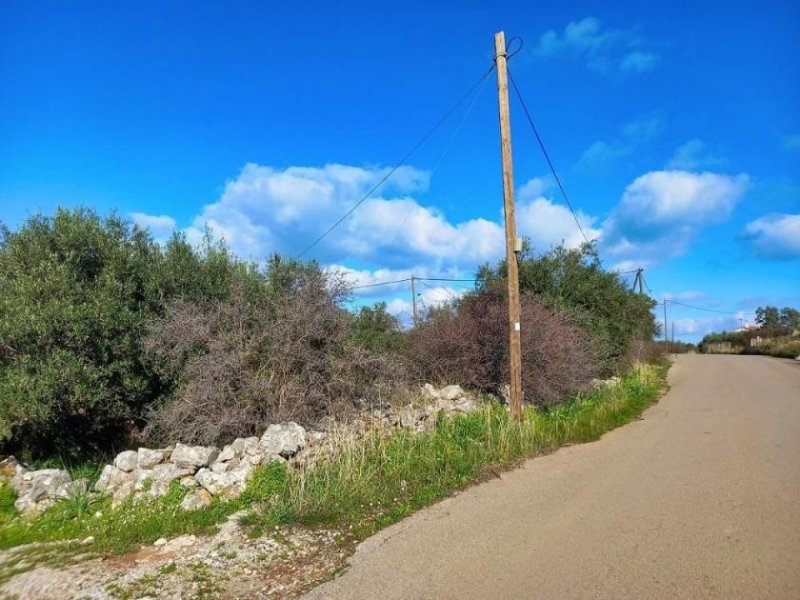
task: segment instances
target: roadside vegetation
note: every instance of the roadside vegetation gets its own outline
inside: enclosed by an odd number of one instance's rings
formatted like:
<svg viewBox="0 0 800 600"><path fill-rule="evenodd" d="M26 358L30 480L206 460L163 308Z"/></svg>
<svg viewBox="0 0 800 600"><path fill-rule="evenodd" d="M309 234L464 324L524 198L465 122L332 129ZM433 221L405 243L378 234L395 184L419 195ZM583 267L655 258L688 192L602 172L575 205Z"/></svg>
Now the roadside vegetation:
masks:
<svg viewBox="0 0 800 600"><path fill-rule="evenodd" d="M789 307L779 308L771 306L757 307L756 314L756 327L729 332L717 332L706 335L699 344L700 350L705 353L748 354L758 354L786 358L800 358L800 310Z"/></svg>
<svg viewBox="0 0 800 600"><path fill-rule="evenodd" d="M399 433L389 437L376 434L358 442L345 442L338 452L309 471L287 467L284 463L270 463L256 470L245 493L233 502L215 501L210 507L188 512L178 508L186 490L175 484L167 496L149 501L130 501L112 509L107 499L90 502L88 498L76 498L58 504L34 519L14 518L7 508L13 500L9 487L0 488L0 548L8 548L32 542L91 539L63 549L63 553L122 553L160 538L189 533L209 533L232 513L248 509L241 521L254 537L282 525L324 526L341 532L346 537L361 538L465 486L525 458L552 451L564 445L595 440L608 431L634 419L661 394L665 386L666 363L659 366L640 364L614 384L575 394L565 402L542 409L526 406L521 421L514 420L500 403L489 401L476 413L440 420L435 430L419 434Z"/></svg>
<svg viewBox="0 0 800 600"><path fill-rule="evenodd" d="M390 398L398 391L426 381L436 384L455 383L499 396L506 377L505 263L481 267L476 289L448 305L426 310L415 327L404 328L383 304L347 311L350 289L340 273L275 255L258 264L241 260L209 237L194 244L178 233L163 245L155 242L148 232L115 215L102 217L87 209L58 210L53 217L33 216L14 231L0 228L0 435L0 452L34 464L95 464L120 450L147 444L190 443L219 444L262 431L268 423L291 419L310 425L325 415L348 416L359 398ZM523 328L526 401L540 406L560 403L598 378L621 373L648 352L646 346L657 331L651 297L633 293L617 274L603 270L593 246L577 249L557 248L536 256L528 248L520 258Z"/></svg>
<svg viewBox="0 0 800 600"><path fill-rule="evenodd" d="M275 255L258 264L239 259L209 237L193 243L177 233L164 245L123 218L77 209L31 218L15 231L0 231L0 455L13 455L35 467L67 468L74 476L96 480L101 465L120 449L181 443L221 445L263 431L267 425L291 419L310 426L329 416L344 421L361 409L359 399L406 402L421 383L460 384L487 401L476 413L439 421L432 432L373 436L343 445L311 470L272 463L257 469L241 497L191 512L179 508L187 490L175 482L166 497L126 502L113 509L108 498L80 492L31 519L16 515L13 489L0 482L0 549L41 541L64 541L60 553L120 553L165 536L209 532L234 512L248 510L244 520L254 536L280 525L325 526L357 539L496 470L563 445L591 440L637 416L663 390L665 366L658 362L665 349L651 341L658 332L651 297L633 293L619 275L604 270L592 245L535 254L528 248L520 257L525 412L522 421L512 421L500 399L507 379L505 263L482 266L475 289L449 304L424 311L415 326L405 327L381 303L350 310L351 290L340 273ZM597 378L611 378L612 385L597 385Z"/></svg>

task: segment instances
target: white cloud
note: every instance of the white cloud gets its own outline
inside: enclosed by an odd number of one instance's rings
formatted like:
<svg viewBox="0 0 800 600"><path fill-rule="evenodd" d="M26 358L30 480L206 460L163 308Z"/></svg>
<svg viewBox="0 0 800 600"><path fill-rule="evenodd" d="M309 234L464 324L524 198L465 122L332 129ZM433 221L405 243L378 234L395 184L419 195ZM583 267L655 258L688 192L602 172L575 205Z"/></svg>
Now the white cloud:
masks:
<svg viewBox="0 0 800 600"><path fill-rule="evenodd" d="M582 154L577 163L578 168L585 171L604 172L620 160L630 155L634 149L633 145L616 140L611 142L599 140L592 143Z"/></svg>
<svg viewBox="0 0 800 600"><path fill-rule="evenodd" d="M640 73L648 71L654 67L658 60L658 55L652 52L640 51L637 50L624 55L619 65L620 70L624 72L635 73Z"/></svg>
<svg viewBox="0 0 800 600"><path fill-rule="evenodd" d="M699 341L703 336L714 332L731 331L740 328L743 322L746 324L753 322L754 316L752 312L738 311L735 315L727 316L718 316L702 318L678 318L668 320L669 333L671 336L672 324L674 323L676 339L680 338L685 341L687 338Z"/></svg>
<svg viewBox="0 0 800 600"><path fill-rule="evenodd" d="M703 298L706 295L702 292L694 290L688 290L688 291L672 293L674 292L664 292L661 297L667 300L682 301L691 301Z"/></svg>
<svg viewBox="0 0 800 600"><path fill-rule="evenodd" d="M199 239L207 225L217 236L225 239L237 254L260 259L272 251L296 255L325 233L327 229L358 202L388 171L383 167L366 168L332 164L321 167L291 167L282 170L249 163L235 179L228 182L219 200L204 207L188 231L190 239ZM394 174L377 195L363 202L355 213L321 241L310 255L324 262L334 262L347 259L370 259L379 264L395 267L421 262L440 261L474 265L498 257L503 247L501 227L497 223L479 218L457 223L450 223L441 211L421 205L408 195L427 189L428 173L409 167L403 167Z"/></svg>
<svg viewBox="0 0 800 600"><path fill-rule="evenodd" d="M534 51L534 55L544 58L549 58L564 55L585 60L590 68L599 72L607 72L615 69L622 73L641 73L653 69L659 58L655 53L642 49L643 41L640 35L632 30L604 28L596 17L588 17L581 20L568 23L561 35L556 30L549 30L542 35Z"/></svg>
<svg viewBox="0 0 800 600"><path fill-rule="evenodd" d="M395 298L387 302L387 311L397 317L403 317L405 320L413 314L413 307L410 301L399 298Z"/></svg>
<svg viewBox="0 0 800 600"><path fill-rule="evenodd" d="M708 148L707 144L698 139L692 139L677 148L676 152L667 163L667 169L674 170L695 170L703 168L719 167L726 164L727 160L721 156L712 153Z"/></svg>
<svg viewBox="0 0 800 600"><path fill-rule="evenodd" d="M682 255L686 252L700 229L726 220L748 187L747 175L729 176L707 172L695 173L684 171L654 171L639 177L626 187L621 200L603 226L603 247L608 256L618 261L634 261L643 265Z"/></svg>
<svg viewBox="0 0 800 600"><path fill-rule="evenodd" d="M130 213L131 218L135 224L150 231L154 239L162 243L168 239L176 227L176 222L174 218L166 215L149 215L145 213L137 212Z"/></svg>
<svg viewBox="0 0 800 600"><path fill-rule="evenodd" d="M518 189L516 214L517 220L517 232L520 237L528 237L537 252L542 252L562 243L569 248L577 248L585 241L568 207L556 203L545 196L553 187L555 183L551 176L531 178ZM601 230L592 226L598 219L577 209L576 217L589 241L600 236Z"/></svg>
<svg viewBox="0 0 800 600"><path fill-rule="evenodd" d="M418 292L417 299L417 310L421 315L426 309L439 307L443 305L448 304L458 299L465 294L467 290L448 287L437 286L425 289ZM410 324L413 313L413 306L411 302L404 297L396 297L387 301L387 311L399 318L405 325Z"/></svg>
<svg viewBox="0 0 800 600"><path fill-rule="evenodd" d="M651 141L659 135L663 129L663 121L658 115L651 115L632 120L622 126L619 135L609 141L598 140L589 146L583 153L577 163L577 167L585 171L603 172L607 170L619 161L633 154L638 148Z"/></svg>
<svg viewBox="0 0 800 600"><path fill-rule="evenodd" d="M303 258L315 258L323 264L347 264L380 265L384 271L363 271L355 276L358 285L374 284L382 277L404 279L413 272L417 276L472 272L480 263L496 261L505 254L504 229L501 210L496 219L476 218L453 223L441 210L420 204L412 195L427 188L427 173L405 166L397 180L366 201ZM237 255L260 260L273 252L296 256L315 241L348 210L352 208L385 173L386 169L330 165L322 167L291 167L282 170L248 163L236 178L227 183L219 200L205 206L186 231L190 240L199 241L207 226L217 237L224 238ZM579 246L582 238L568 209L548 199L543 194L553 186L551 178L533 178L518 189L518 235L530 237L536 249L545 250L563 241L570 247ZM600 235L593 217L578 211L578 219L589 237Z"/></svg>
<svg viewBox="0 0 800 600"><path fill-rule="evenodd" d="M520 204L517 208L516 215L519 235L530 238L536 251L545 251L562 243L566 246L572 248L578 247L585 241L573 217L568 208L552 202L543 196L532 201ZM600 236L602 230L592 227L597 218L588 216L580 211L576 211L577 218L586 236L591 240Z"/></svg>
<svg viewBox="0 0 800 600"><path fill-rule="evenodd" d="M552 176L535 177L530 179L518 189L516 196L518 202L527 202L538 198L554 187L554 181Z"/></svg>
<svg viewBox="0 0 800 600"><path fill-rule="evenodd" d="M753 251L757 256L767 259L785 259L800 258L800 214L776 214L762 217L751 222L746 225L743 236L750 242Z"/></svg>
<svg viewBox="0 0 800 600"><path fill-rule="evenodd" d="M800 149L800 134L790 135L784 136L783 141L783 145L784 149L791 150L796 150Z"/></svg>

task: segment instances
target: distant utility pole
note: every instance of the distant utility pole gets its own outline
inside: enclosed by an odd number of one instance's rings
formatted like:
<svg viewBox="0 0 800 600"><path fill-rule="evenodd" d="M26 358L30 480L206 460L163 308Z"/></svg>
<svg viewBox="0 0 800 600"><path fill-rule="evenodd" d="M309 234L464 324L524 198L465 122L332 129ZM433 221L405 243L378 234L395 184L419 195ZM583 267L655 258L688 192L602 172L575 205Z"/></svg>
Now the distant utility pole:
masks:
<svg viewBox="0 0 800 600"><path fill-rule="evenodd" d="M665 298L663 302L664 308L664 341L668 341L667 317L667 304L668 300Z"/></svg>
<svg viewBox="0 0 800 600"><path fill-rule="evenodd" d="M633 284L633 290L637 290L636 289L638 285L638 290L639 294L643 294L643 268L638 268L636 271L635 278Z"/></svg>
<svg viewBox="0 0 800 600"><path fill-rule="evenodd" d="M411 284L412 306L412 315L413 323L416 327L418 320L417 301L416 297L415 284L415 276L411 274L410 280Z"/></svg>
<svg viewBox="0 0 800 600"><path fill-rule="evenodd" d="M675 342L675 325L674 320L671 324L672 335L671 336L673 345Z"/></svg>
<svg viewBox="0 0 800 600"><path fill-rule="evenodd" d="M510 407L512 415L519 418L522 414L521 344L520 301L518 275L517 252L519 245L516 237L513 172L507 74L507 57L504 32L495 33L495 60L496 64L503 180L508 296L510 376Z"/></svg>

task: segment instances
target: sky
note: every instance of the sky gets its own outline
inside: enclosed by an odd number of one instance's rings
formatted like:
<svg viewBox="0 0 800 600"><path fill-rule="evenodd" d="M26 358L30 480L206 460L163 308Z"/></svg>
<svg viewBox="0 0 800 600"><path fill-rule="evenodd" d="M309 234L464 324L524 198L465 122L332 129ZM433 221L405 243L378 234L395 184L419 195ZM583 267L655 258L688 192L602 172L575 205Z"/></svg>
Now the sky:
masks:
<svg viewBox="0 0 800 600"><path fill-rule="evenodd" d="M415 277L471 279L478 265L496 262L504 253L501 173L495 73L480 79L493 64L495 31L522 41L509 66L576 211L570 213L532 134L519 101L512 93L511 112L518 233L530 239L536 253L594 238L605 266L633 282L632 270L642 267L652 297L669 300L669 326L680 340L696 341L705 333L751 323L757 305L800 306L800 35L800 4L794 1L616 2L304 2L35 2L8 0L0 13L0 220L13 230L35 213L52 214L57 206L88 206L103 214L113 211L147 228L161 241L177 229L196 241L207 227L243 257L260 261L274 251L342 270L356 287ZM356 304L384 300L397 315L408 316L411 298L408 283L355 289ZM455 104L457 108L384 184L317 245L301 253L361 200ZM463 293L470 283L426 281L417 288L419 303L429 306Z"/></svg>

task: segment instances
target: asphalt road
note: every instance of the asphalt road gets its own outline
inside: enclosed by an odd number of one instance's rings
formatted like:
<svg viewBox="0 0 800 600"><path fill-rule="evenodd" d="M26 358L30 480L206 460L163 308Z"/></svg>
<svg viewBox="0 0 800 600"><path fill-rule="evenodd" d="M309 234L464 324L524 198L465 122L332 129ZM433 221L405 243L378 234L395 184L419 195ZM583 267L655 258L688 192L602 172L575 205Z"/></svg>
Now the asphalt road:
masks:
<svg viewBox="0 0 800 600"><path fill-rule="evenodd" d="M307 598L356 599L393 599L590 598L594 599L717 598L800 599L800 363L763 357L686 355L678 357L670 373L671 391L640 420L616 430L593 443L565 448L551 455L535 459L493 481L469 489L391 527L362 543L342 576L315 589Z"/></svg>

